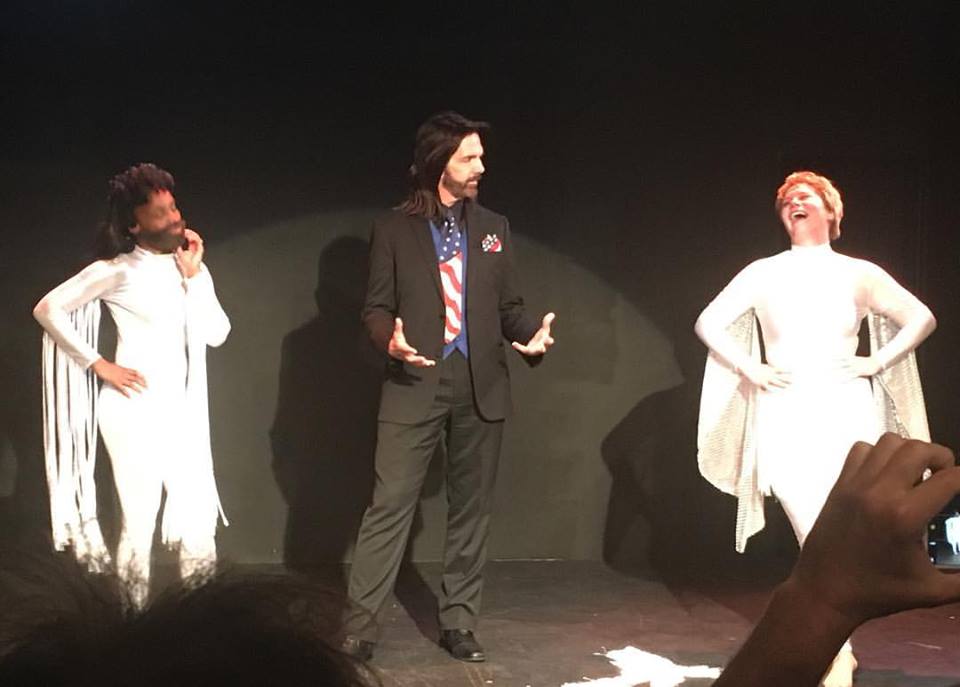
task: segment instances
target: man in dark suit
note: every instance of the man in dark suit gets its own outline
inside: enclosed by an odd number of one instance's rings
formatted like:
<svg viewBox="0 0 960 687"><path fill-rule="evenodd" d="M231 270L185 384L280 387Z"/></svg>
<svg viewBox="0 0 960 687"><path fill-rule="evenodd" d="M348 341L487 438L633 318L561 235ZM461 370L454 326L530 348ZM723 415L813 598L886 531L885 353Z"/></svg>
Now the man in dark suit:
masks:
<svg viewBox="0 0 960 687"><path fill-rule="evenodd" d="M361 658L371 657L377 636L376 620L393 588L424 479L438 441L445 441L448 512L441 597L439 601L440 644L454 657L466 661L485 661L485 653L473 635L479 610L488 531L504 420L510 411L510 392L504 339L533 366L553 343L550 330L554 316L551 312L540 321L527 314L519 291L508 220L476 203L479 182L484 171L481 137L488 126L449 111L432 116L417 131L409 194L400 206L375 222L370 246L370 273L362 320L376 346L390 356L380 403L373 496L359 530L349 582L349 596L363 613L348 619L345 650Z"/></svg>

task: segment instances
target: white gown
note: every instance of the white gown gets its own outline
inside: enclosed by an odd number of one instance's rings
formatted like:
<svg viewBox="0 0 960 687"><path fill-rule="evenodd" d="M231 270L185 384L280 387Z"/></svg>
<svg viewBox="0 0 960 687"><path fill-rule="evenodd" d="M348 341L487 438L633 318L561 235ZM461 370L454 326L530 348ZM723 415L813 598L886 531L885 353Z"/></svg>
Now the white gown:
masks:
<svg viewBox="0 0 960 687"><path fill-rule="evenodd" d="M750 357L731 341L726 328L751 309L760 323L767 363L790 373L792 382L787 388L756 392L752 432L756 461L755 486L760 493L777 495L801 545L811 529L853 443L859 440L875 443L883 429L869 380L845 374L840 363L856 355L860 325L867 314L881 315L902 325L917 317L929 317L929 309L880 268L872 263L835 253L828 244L812 247L798 247L752 263L740 272L707 307L698 319L698 330L709 347L736 368L749 364ZM899 335L873 355L886 367L901 359L919 343Z"/></svg>
<svg viewBox="0 0 960 687"><path fill-rule="evenodd" d="M162 529L164 543L181 545L181 573L186 576L215 561L215 531L220 508L210 451L205 359L206 345L219 346L229 333L230 323L215 295L212 279L205 267L191 279L183 279L172 254L155 254L138 247L111 260L96 261L46 295L35 308L35 316L66 359L85 371L101 356L95 348L95 326L81 326L77 314L85 309L99 313L100 300L106 305L117 326L116 364L140 371L148 387L128 398L111 385L103 384L98 403L91 404L109 454L123 514L123 528L117 555L118 572L130 584L135 603L142 603L147 592L151 546L162 494L166 492ZM92 518L89 491L77 510L72 485L58 484L55 473L50 481L55 545L78 545L79 519L89 534ZM73 396L68 403L48 404L48 443L64 443L64 415L72 425L81 424L90 413L77 415ZM45 370L45 384L52 388L67 378ZM80 477L66 476L83 484L83 466ZM67 464L60 448L60 469ZM52 459L56 464L58 447L54 446ZM48 444L48 476L52 450ZM87 470L86 479L90 482L93 468ZM95 537L99 539L99 528L94 521Z"/></svg>

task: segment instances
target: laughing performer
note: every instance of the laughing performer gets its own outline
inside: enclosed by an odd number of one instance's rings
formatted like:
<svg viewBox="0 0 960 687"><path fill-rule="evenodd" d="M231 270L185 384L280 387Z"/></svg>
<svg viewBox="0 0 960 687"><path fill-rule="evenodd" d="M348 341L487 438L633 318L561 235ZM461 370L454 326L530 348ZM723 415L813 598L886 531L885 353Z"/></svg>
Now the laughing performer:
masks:
<svg viewBox="0 0 960 687"><path fill-rule="evenodd" d="M936 327L930 310L877 265L834 252L830 241L839 238L843 207L840 195L829 179L809 171L791 173L777 191L775 207L790 239L791 249L747 265L700 314L694 329L710 350L704 377L698 433L698 458L701 471L712 484L738 498L736 548L743 552L747 539L763 527L763 495L774 494L781 503L802 546L844 464L845 457L856 440L874 444L884 430L929 441L925 410L913 351ZM847 641L823 680L828 687L851 684L856 661ZM866 317L870 333L870 355L857 356L859 329ZM765 361L761 361L757 321L763 336Z"/></svg>
<svg viewBox="0 0 960 687"><path fill-rule="evenodd" d="M210 274L202 262L204 250L200 235L186 227L173 195L174 181L170 173L145 162L116 175L109 183L108 216L97 237L97 260L50 292L36 306L33 313L43 328L44 436L54 544L57 549L70 548L93 569L101 569L110 561L97 520L94 472L98 425L108 452L122 512L122 529L116 557L117 571L126 584L133 604L141 607L147 598L152 541L163 494L162 540L179 548L181 576L210 572L216 562L215 533L221 510L210 450L205 361L206 347L221 345L231 326L217 299ZM106 305L118 329L114 363L96 351L101 302Z"/></svg>

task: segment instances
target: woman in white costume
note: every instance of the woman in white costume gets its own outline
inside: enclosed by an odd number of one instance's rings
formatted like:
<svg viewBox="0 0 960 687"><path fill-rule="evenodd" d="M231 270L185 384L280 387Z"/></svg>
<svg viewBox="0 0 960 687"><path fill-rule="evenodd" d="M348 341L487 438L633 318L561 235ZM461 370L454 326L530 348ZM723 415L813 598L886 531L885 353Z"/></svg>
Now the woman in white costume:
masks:
<svg viewBox="0 0 960 687"><path fill-rule="evenodd" d="M108 557L97 521L93 471L98 423L109 455L124 520L116 558L117 570L128 586L133 603L141 607L147 596L152 542L162 496L166 497L162 525L163 542L180 547L180 574L186 576L210 569L216 561L215 534L220 508L210 452L205 363L206 345L217 346L225 340L231 326L217 299L210 274L202 263L204 245L198 233L186 228L173 196L173 176L151 164L139 164L116 176L110 181L109 214L98 238L98 260L47 294L33 310L44 331L44 393L45 441L54 543L59 550L69 546L94 568L102 568ZM116 362L110 362L96 350L100 302L107 306L117 328ZM94 374L103 382L98 395Z"/></svg>
<svg viewBox="0 0 960 687"><path fill-rule="evenodd" d="M701 313L694 329L710 350L702 395L698 444L700 469L713 484L738 497L737 549L743 551L747 538L763 527L762 496L771 493L779 499L802 546L855 441L875 443L883 431L892 430L919 439L930 440L912 352L935 328L935 320L929 309L877 265L834 252L830 242L839 237L843 208L841 197L829 179L808 171L789 174L776 194L776 210L791 241L790 250L753 262L741 271ZM827 686L851 685L856 662L848 641L823 680ZM864 319L870 318L871 351L869 356L856 356L859 330ZM761 362L755 323L760 324L766 360Z"/></svg>

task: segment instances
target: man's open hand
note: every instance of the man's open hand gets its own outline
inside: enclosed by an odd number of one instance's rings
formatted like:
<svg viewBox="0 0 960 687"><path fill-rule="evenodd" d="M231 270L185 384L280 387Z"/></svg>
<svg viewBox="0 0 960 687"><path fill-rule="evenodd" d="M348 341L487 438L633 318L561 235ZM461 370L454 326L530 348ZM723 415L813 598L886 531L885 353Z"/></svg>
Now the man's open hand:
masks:
<svg viewBox="0 0 960 687"><path fill-rule="evenodd" d="M430 367L436 365L436 361L427 358L418 354L418 351L407 343L403 330L403 324L401 318L397 317L395 320L395 325L393 333L388 343L388 353L391 357L405 362L416 367Z"/></svg>
<svg viewBox="0 0 960 687"><path fill-rule="evenodd" d="M551 333L551 327L556 315L551 312L544 316L541 327L533 336L528 343L524 345L517 342L512 342L512 347L524 355L529 356L536 356L543 355L554 343Z"/></svg>

